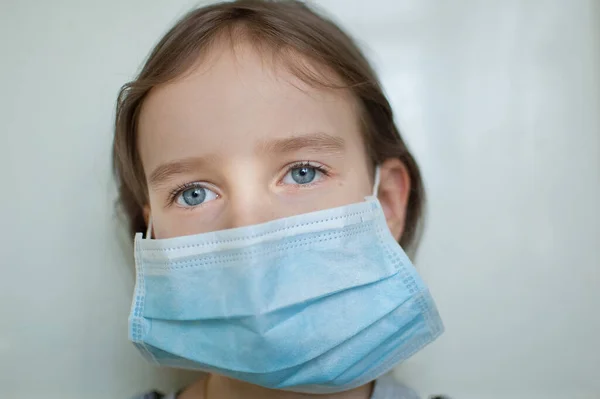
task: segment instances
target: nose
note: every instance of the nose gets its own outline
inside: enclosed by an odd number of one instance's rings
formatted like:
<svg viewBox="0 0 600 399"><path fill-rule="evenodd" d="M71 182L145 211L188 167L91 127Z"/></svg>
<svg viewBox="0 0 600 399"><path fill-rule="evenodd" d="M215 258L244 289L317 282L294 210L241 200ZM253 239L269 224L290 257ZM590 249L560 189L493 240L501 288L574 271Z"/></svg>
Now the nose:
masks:
<svg viewBox="0 0 600 399"><path fill-rule="evenodd" d="M262 223L278 218L277 207L273 200L270 190L267 184L261 184L255 181L249 184L242 181L237 181L230 189L227 201L226 220L226 228L233 228L240 227Z"/></svg>
<svg viewBox="0 0 600 399"><path fill-rule="evenodd" d="M230 205L229 214L227 220L228 220L226 228L233 228L247 226L267 222L276 218L275 213L267 206L262 205L258 203L253 203L249 205L242 205L237 202Z"/></svg>

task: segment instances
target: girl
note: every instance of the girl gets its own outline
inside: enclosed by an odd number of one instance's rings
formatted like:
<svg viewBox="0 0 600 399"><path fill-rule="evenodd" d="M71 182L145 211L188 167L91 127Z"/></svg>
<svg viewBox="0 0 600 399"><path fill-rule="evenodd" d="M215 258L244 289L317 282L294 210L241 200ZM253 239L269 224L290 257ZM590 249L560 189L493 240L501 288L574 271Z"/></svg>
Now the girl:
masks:
<svg viewBox="0 0 600 399"><path fill-rule="evenodd" d="M245 0L207 6L189 13L175 25L155 47L138 77L123 87L118 99L114 145L114 162L122 204L135 237L136 286L129 322L131 340L148 360L166 366L193 369L205 372L196 383L167 397L180 399L301 398L319 394L321 398L358 399L414 398L415 394L383 375L437 337L443 330L434 302L402 249L416 246L424 195L419 169L394 125L392 111L371 67L352 40L333 23L299 2Z"/></svg>

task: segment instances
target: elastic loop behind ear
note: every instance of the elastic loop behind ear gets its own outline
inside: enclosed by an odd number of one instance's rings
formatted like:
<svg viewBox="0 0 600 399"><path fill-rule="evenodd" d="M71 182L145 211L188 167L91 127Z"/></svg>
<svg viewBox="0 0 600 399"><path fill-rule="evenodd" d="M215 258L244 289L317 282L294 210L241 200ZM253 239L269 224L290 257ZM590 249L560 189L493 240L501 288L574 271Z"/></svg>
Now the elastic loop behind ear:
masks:
<svg viewBox="0 0 600 399"><path fill-rule="evenodd" d="M378 165L375 170L374 183L372 196L377 197L378 191L379 191L380 181L380 168Z"/></svg>
<svg viewBox="0 0 600 399"><path fill-rule="evenodd" d="M150 213L149 212L148 219L148 224L145 236L145 239L149 239L151 238L152 230L152 217Z"/></svg>

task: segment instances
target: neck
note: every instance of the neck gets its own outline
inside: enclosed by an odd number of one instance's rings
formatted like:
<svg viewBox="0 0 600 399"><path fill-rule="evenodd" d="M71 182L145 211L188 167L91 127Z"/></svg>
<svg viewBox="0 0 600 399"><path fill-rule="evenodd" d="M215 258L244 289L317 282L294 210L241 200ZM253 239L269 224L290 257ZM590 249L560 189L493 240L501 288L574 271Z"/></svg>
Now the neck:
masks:
<svg viewBox="0 0 600 399"><path fill-rule="evenodd" d="M372 396L373 382L351 390L333 394L318 395L277 390L270 389L214 374L211 375L193 384L178 397L181 399L274 399L308 399L312 398L325 399L368 399Z"/></svg>

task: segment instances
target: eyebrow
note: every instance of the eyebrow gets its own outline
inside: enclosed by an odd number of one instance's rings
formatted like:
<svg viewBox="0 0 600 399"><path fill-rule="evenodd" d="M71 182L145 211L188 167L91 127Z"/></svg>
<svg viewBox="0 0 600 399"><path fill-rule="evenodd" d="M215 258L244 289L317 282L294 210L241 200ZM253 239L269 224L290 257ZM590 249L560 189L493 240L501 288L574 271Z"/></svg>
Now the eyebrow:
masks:
<svg viewBox="0 0 600 399"><path fill-rule="evenodd" d="M208 165L214 161L214 157L210 156L204 157L196 157L186 158L166 163L159 166L150 174L149 183L152 186L159 186L167 181L175 175L180 174L188 173Z"/></svg>
<svg viewBox="0 0 600 399"><path fill-rule="evenodd" d="M310 150L334 153L338 153L343 151L345 147L345 143L343 138L320 132L296 136L289 138L269 140L260 143L258 147L258 152L265 153L288 153L303 150Z"/></svg>
<svg viewBox="0 0 600 399"><path fill-rule="evenodd" d="M345 142L343 138L324 133L313 133L289 138L269 140L258 143L257 152L266 154L279 153L288 153L303 150L308 150L332 153L339 153L343 151L345 147ZM186 158L169 162L161 165L154 169L149 178L149 185L155 187L165 183L175 175L187 173L200 169L215 162L215 156L210 156Z"/></svg>

